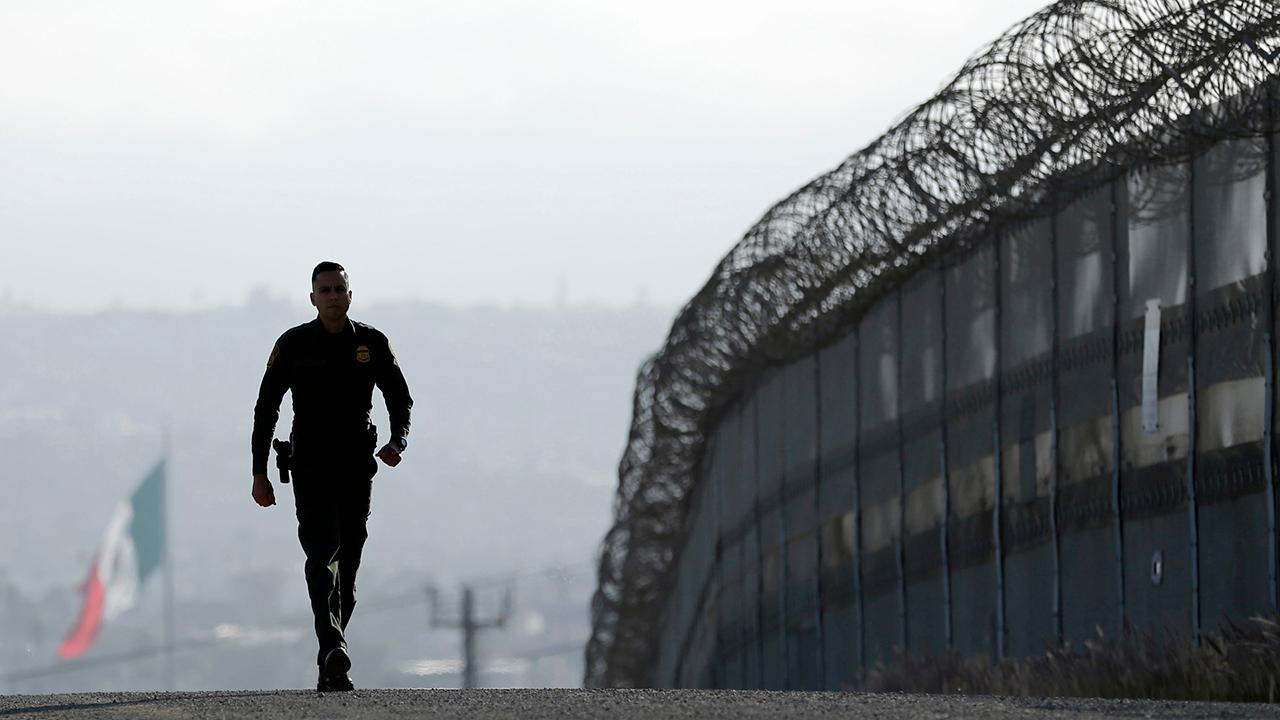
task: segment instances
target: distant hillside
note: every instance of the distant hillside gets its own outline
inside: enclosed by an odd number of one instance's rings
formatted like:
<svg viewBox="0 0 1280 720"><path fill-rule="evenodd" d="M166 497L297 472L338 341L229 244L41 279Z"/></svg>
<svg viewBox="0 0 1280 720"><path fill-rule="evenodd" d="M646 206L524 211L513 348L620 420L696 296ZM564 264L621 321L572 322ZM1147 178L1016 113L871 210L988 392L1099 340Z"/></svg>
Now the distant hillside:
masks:
<svg viewBox="0 0 1280 720"><path fill-rule="evenodd" d="M281 506L263 511L249 500L251 412L267 354L280 331L311 318L311 309L260 300L251 306L193 313L121 312L71 316L16 312L0 315L0 453L6 500L0 531L0 590L42 607L40 637L14 638L14 624L0 629L0 673L11 668L18 643L45 658L76 610L75 586L81 581L112 505L123 498L160 455L167 434L171 461L173 542L180 600L194 607L214 603L233 613L236 601L275 614L301 612L305 601L290 493L279 493ZM634 374L643 357L659 347L671 313L654 309L512 309L403 304L353 309L352 317L376 325L391 337L415 397L414 426L405 464L378 474L361 590L376 598L376 587L415 586L432 577L446 581L592 558L609 521L617 460L628 430ZM245 597L245 577L262 579L249 593L273 586L269 597ZM286 399L278 436L286 434L290 415ZM385 413L378 398L375 415L385 438ZM199 625L193 608L184 621Z"/></svg>

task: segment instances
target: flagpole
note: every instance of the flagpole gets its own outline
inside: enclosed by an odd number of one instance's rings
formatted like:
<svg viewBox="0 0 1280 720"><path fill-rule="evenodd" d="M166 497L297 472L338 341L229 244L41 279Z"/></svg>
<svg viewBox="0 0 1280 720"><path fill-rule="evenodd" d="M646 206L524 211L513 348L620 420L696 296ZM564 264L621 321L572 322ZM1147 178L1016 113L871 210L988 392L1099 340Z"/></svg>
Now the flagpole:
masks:
<svg viewBox="0 0 1280 720"><path fill-rule="evenodd" d="M175 682L174 651L175 641L174 579L171 551L172 542L171 531L171 499L169 475L169 454L170 436L167 427L164 433L162 457L162 481L164 485L164 556L163 560L164 570L164 608L165 620L164 657L164 678L166 690L176 691Z"/></svg>

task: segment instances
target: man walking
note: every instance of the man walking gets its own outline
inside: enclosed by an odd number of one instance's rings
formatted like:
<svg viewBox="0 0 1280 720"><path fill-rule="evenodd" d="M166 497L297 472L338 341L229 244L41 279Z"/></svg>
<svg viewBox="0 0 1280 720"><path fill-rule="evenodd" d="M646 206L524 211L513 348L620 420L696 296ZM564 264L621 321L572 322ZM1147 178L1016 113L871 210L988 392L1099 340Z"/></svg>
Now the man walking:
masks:
<svg viewBox="0 0 1280 720"><path fill-rule="evenodd" d="M274 490L267 474L268 456L284 393L291 390L294 415L291 437L294 492L299 538L306 557L305 573L318 639L319 691L353 690L345 631L356 603L355 581L365 540L375 462L376 429L370 419L374 385L382 391L390 420L389 440L376 454L388 467L396 467L406 449L412 403L407 384L386 336L372 327L347 318L352 296L346 269L334 262L320 262L312 272L311 304L317 308L317 319L285 331L271 351L255 407L252 440L253 499L264 508L275 504Z"/></svg>

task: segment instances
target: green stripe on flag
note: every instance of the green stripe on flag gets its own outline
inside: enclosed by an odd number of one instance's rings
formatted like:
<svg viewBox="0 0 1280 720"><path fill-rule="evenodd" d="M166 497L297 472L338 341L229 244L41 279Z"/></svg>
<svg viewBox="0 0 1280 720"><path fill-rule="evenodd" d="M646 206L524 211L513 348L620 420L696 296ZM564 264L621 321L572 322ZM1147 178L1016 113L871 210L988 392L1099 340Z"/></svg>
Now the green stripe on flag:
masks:
<svg viewBox="0 0 1280 720"><path fill-rule="evenodd" d="M130 535L134 545L140 585L161 564L164 556L165 534L164 510L165 506L165 464L162 459L134 492L131 498L132 516L130 527Z"/></svg>

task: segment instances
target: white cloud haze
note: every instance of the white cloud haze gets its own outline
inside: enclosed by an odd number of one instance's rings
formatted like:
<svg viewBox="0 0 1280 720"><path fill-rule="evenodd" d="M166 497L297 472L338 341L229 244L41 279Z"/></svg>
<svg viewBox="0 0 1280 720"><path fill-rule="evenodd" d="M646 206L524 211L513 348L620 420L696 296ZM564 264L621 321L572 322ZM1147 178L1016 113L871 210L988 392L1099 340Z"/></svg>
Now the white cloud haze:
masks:
<svg viewBox="0 0 1280 720"><path fill-rule="evenodd" d="M575 0L474 2L20 2L4 0L0 7L0 184L0 301L86 311L112 306L186 308L240 303L254 286L304 302L307 272L318 258L337 258L351 269L358 302L419 298L455 303L547 303L563 283L573 301L628 304L644 289L651 301L675 305L697 290L717 260L772 203L865 144L950 78L966 57L1043 3L1025 0L858 2L657 2L633 5Z"/></svg>

